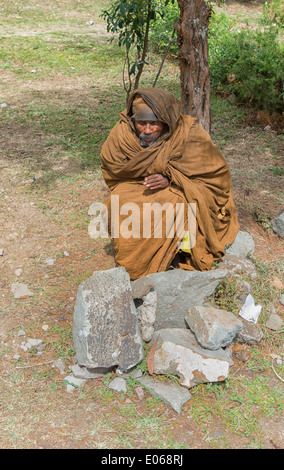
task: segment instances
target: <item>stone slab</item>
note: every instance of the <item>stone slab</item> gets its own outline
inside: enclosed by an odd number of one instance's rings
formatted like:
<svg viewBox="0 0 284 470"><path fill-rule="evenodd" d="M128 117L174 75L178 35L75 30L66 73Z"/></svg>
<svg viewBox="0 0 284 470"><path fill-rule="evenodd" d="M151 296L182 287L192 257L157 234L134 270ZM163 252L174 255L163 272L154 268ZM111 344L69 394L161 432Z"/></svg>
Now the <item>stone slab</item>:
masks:
<svg viewBox="0 0 284 470"><path fill-rule="evenodd" d="M225 350L221 349L213 351L202 348L198 343L193 333L188 329L168 329L158 330L153 337L153 341L158 337L154 354L153 369L154 374L168 374L177 375L180 379L181 385L191 388L198 383L215 382L223 381L228 377L229 371L230 359Z"/></svg>
<svg viewBox="0 0 284 470"><path fill-rule="evenodd" d="M204 348L212 350L216 350L226 346L231 343L237 334L242 330L243 326L242 321L230 312L212 307L202 305L200 306L192 307L185 316L186 322L200 344Z"/></svg>
<svg viewBox="0 0 284 470"><path fill-rule="evenodd" d="M228 273L226 269L218 269L206 272L192 271L185 271L179 269L158 273L150 274L132 282L131 285L134 299L142 299L152 289L157 292L157 300L156 315L154 327L156 331L162 328L186 328L187 326L184 317L190 307L203 304L201 303L214 292L221 279L225 278Z"/></svg>
<svg viewBox="0 0 284 470"><path fill-rule="evenodd" d="M137 312L133 301L129 275L124 268L115 268L110 270L96 272L79 286L74 310L73 333L73 339L76 355L76 360L79 366L84 366L97 372L106 371L110 368L117 366L123 371L133 368L143 359L143 346L138 325Z"/></svg>
<svg viewBox="0 0 284 470"><path fill-rule="evenodd" d="M182 405L188 401L191 397L191 395L187 388L180 386L174 382L164 381L147 376L144 376L138 380L152 395L160 399L165 403L173 408L175 412L179 414L181 411Z"/></svg>
<svg viewBox="0 0 284 470"><path fill-rule="evenodd" d="M246 257L254 253L255 246L253 237L247 232L241 231L240 230L237 234L235 239L231 246L226 250L226 254L237 256Z"/></svg>

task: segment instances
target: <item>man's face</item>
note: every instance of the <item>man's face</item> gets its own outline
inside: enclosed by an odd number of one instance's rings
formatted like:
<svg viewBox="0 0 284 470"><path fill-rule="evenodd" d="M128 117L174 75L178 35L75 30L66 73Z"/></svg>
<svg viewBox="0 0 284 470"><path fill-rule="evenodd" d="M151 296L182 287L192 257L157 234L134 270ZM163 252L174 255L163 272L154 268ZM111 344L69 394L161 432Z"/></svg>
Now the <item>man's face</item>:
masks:
<svg viewBox="0 0 284 470"><path fill-rule="evenodd" d="M163 131L164 125L161 121L135 121L135 126L142 146L147 147L151 145L156 142L156 141Z"/></svg>

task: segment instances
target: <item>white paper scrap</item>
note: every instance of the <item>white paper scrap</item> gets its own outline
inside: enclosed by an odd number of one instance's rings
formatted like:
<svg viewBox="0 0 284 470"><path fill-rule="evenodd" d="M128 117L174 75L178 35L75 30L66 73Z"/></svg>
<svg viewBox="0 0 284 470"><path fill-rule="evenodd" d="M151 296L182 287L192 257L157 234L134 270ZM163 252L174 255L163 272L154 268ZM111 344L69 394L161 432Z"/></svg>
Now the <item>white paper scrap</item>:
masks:
<svg viewBox="0 0 284 470"><path fill-rule="evenodd" d="M249 294L246 299L246 300L239 313L240 316L246 320L252 322L256 324L257 322L262 309L262 305L255 305L255 303L253 297Z"/></svg>

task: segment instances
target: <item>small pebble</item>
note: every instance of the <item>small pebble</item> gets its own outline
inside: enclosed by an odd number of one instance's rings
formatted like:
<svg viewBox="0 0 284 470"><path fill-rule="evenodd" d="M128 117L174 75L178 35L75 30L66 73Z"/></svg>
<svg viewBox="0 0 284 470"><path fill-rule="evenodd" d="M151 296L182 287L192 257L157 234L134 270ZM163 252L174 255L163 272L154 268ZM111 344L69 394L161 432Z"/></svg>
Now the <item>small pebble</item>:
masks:
<svg viewBox="0 0 284 470"><path fill-rule="evenodd" d="M48 259L46 259L45 263L50 266L52 266L54 263L54 259L50 258Z"/></svg>
<svg viewBox="0 0 284 470"><path fill-rule="evenodd" d="M264 131L268 131L268 132L272 130L270 129L272 129L270 125L267 125L264 129Z"/></svg>
<svg viewBox="0 0 284 470"><path fill-rule="evenodd" d="M134 390L137 397L139 401L142 401L144 398L144 392L143 387L138 386L138 388L137 386Z"/></svg>
<svg viewBox="0 0 284 470"><path fill-rule="evenodd" d="M122 392L126 393L127 392L127 388L126 383L124 379L120 377L117 377L109 383L108 387L118 392Z"/></svg>

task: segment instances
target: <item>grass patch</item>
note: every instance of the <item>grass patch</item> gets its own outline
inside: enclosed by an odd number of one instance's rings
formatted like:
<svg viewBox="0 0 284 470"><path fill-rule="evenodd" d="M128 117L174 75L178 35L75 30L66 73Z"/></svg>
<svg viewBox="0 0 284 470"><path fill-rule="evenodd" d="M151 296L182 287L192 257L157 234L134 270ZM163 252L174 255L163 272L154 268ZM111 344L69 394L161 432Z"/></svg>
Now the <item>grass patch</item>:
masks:
<svg viewBox="0 0 284 470"><path fill-rule="evenodd" d="M51 38L39 37L10 37L2 38L0 53L0 61L1 67L5 70L10 70L22 79L37 80L48 75L50 77L60 73L69 76L77 74L88 76L92 75L94 79L105 77L107 73L111 73L115 76L120 73L123 59L122 51L117 47L116 48L106 41L98 40L84 36L80 36L70 40L70 35L60 34L51 34ZM110 54L112 58L108 68L105 67L106 62L109 62Z"/></svg>
<svg viewBox="0 0 284 470"><path fill-rule="evenodd" d="M275 417L283 412L284 408L283 394L281 388L276 386L272 387L269 378L262 376L257 376L253 378L248 378L241 375L237 377L228 378L224 384L204 384L192 389L193 402L189 415L200 425L204 425L204 432L210 434L210 427L214 422L219 424L224 431L248 438L253 442L255 438L261 443L261 436L259 433L259 423L262 418ZM253 361L255 367L259 370L259 357L257 363Z"/></svg>

